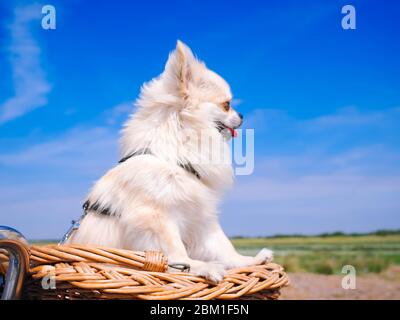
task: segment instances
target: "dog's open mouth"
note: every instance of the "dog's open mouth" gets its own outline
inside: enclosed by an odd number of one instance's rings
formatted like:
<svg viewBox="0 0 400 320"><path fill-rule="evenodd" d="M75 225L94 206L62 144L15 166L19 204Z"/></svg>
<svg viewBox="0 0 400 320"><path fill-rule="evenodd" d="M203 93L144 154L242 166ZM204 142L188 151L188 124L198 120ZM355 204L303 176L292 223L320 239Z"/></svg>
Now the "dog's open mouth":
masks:
<svg viewBox="0 0 400 320"><path fill-rule="evenodd" d="M224 130L228 130L230 133L232 137L236 137L237 135L237 130L236 132L235 128L229 127L222 123L223 122L218 121L217 123L216 121L216 126L219 131L222 132Z"/></svg>

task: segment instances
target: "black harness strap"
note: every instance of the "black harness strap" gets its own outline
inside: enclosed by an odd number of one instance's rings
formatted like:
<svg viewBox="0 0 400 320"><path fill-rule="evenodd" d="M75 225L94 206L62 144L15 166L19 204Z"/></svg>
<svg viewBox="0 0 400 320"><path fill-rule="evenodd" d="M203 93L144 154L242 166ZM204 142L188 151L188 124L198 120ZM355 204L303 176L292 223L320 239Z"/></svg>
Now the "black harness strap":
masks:
<svg viewBox="0 0 400 320"><path fill-rule="evenodd" d="M195 170L191 164L192 163L188 163L184 164L179 164L180 168L181 166L182 168L195 176L196 176L196 178L200 180L201 178L200 174Z"/></svg>
<svg viewBox="0 0 400 320"><path fill-rule="evenodd" d="M147 154L152 155L152 153L150 149L146 148L141 148L143 149L139 149L132 153L126 156L121 159L120 159L118 163L122 163L126 161L134 156L142 155L146 155Z"/></svg>
<svg viewBox="0 0 400 320"><path fill-rule="evenodd" d="M94 211L99 214L104 215L111 216L112 214L111 210L108 208L101 208L100 210L100 205L98 202L94 202L92 205L89 200L86 200L84 204L83 205L84 213L86 214L89 210ZM122 163L126 161L135 156L141 155L145 155L147 154L152 155L152 154L151 150L147 148L143 148L136 151L120 159L118 163ZM188 163L184 164L178 164L179 166L188 172L192 174L198 179L200 180L201 178L200 174L195 170L191 164L192 163Z"/></svg>
<svg viewBox="0 0 400 320"><path fill-rule="evenodd" d="M147 148L142 148L144 149L140 149L124 157L118 162L121 163L122 163L131 158L134 156L141 155L149 154L152 155L152 154L151 150ZM200 174L195 170L191 163L181 164L180 162L178 165L182 168L195 176L200 180L201 178Z"/></svg>
<svg viewBox="0 0 400 320"><path fill-rule="evenodd" d="M106 207L100 209L100 206L98 202L94 202L92 205L89 200L86 200L82 207L83 207L85 214L90 210L102 215L111 216L112 214L111 209Z"/></svg>

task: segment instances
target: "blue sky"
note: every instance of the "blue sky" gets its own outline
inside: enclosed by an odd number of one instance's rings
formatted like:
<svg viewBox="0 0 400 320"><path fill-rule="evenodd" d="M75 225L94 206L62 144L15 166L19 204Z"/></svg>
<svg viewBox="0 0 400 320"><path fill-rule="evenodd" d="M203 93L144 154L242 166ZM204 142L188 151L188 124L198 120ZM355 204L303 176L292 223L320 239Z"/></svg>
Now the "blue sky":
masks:
<svg viewBox="0 0 400 320"><path fill-rule="evenodd" d="M178 38L186 42L200 58L229 81L236 99L241 100L238 108L245 116L245 127L255 129L255 170L252 175L238 177L235 188L225 197L221 210L221 222L229 235L270 235L278 233L315 233L339 230L351 232L400 227L400 44L398 40L400 28L400 4L395 1L241 1L171 1L54 1L44 3L29 1L8 1L0 5L0 223L15 227L30 238L60 238L71 220L80 216L82 201L93 182L118 161L117 142L119 129L129 113L142 83L161 73L169 51L173 49ZM51 3L57 9L57 30L41 29L41 6ZM357 30L343 30L341 9L346 3L356 6Z"/></svg>

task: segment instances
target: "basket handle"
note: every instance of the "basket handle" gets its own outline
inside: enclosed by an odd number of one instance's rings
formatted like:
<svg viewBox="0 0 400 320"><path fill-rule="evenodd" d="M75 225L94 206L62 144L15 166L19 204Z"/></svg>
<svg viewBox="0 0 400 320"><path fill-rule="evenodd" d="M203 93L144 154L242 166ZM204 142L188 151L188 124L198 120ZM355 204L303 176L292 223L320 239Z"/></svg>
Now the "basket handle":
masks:
<svg viewBox="0 0 400 320"><path fill-rule="evenodd" d="M6 271L4 289L1 296L1 300L14 300L20 298L23 290L24 279L29 269L30 257L28 246L28 244L23 235L16 230L12 228L4 226L0 226L0 249L4 249L8 254L1 257L8 257L8 261L0 261L0 263L7 264L8 262L8 267L5 267Z"/></svg>

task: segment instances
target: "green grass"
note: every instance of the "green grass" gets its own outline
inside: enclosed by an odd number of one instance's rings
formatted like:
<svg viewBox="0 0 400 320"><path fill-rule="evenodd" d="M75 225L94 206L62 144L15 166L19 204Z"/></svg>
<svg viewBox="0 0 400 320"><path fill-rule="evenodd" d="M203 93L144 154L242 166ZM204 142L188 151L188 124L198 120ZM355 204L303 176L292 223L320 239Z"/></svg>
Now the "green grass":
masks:
<svg viewBox="0 0 400 320"><path fill-rule="evenodd" d="M283 265L288 272L308 272L324 274L340 274L343 266L348 264L354 266L358 273L382 272L392 265L400 265L400 234L388 235L364 235L349 236L345 235L306 237L301 236L293 237L251 238L234 238L232 241L237 249L244 254L255 255L261 248L267 247L275 251L275 257L274 261Z"/></svg>

